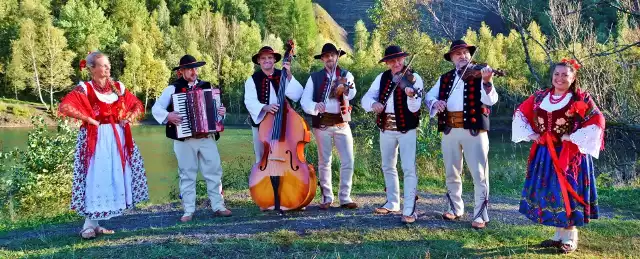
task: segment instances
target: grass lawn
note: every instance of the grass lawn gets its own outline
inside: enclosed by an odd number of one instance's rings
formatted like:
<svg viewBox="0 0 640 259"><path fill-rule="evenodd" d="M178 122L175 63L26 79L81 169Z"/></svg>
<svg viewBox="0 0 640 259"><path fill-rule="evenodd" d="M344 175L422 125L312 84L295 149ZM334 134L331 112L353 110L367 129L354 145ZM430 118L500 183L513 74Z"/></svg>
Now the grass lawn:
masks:
<svg viewBox="0 0 640 259"><path fill-rule="evenodd" d="M253 258L276 257L298 258L303 257L326 258L433 258L490 257L538 258L561 257L554 249L541 249L536 244L552 235L553 228L525 223L513 223L495 217L487 229L480 231L469 229L468 221L448 224L428 213L412 226L399 225L398 218L371 215L370 208L382 199L384 183L381 172L355 172L353 193L357 198L373 196L377 199L356 212L334 211L328 214L317 214L312 207L309 212L283 218L266 215L260 212L246 194L246 183L249 169L253 163L251 132L247 129L226 129L219 146L224 168L224 182L227 204L236 214L230 218L200 217L192 223L180 224L176 220L181 214L176 197L162 198L142 205L142 211L116 218L112 226L118 230L117 234L86 241L78 237L82 219L70 212L48 217L0 223L0 258L42 257L51 258L138 258L182 258L186 257ZM600 189L600 204L608 209L615 216L592 221L587 227L580 228L580 249L568 257L583 258L606 258L640 257L640 198L640 189L629 187ZM489 213L519 216L516 211L528 146L492 140L490 159L492 192L494 197L510 199L506 212L495 210ZM171 142L156 137L158 131L164 132L162 127L136 128L136 142L146 148L142 150L147 168L151 192L169 192L176 184L176 167L166 157L173 156ZM420 190L439 197L444 193L443 170L437 161L419 157ZM468 193L474 189L467 173L464 188ZM198 193L206 194L204 182L198 184ZM313 158L314 144L309 144L308 157ZM356 159L366 164L369 160L356 154ZM206 214L208 209L200 208L197 213ZM339 162L334 158L333 167L338 168ZM335 171L332 179L339 179ZM337 192L337 181L333 185Z"/></svg>

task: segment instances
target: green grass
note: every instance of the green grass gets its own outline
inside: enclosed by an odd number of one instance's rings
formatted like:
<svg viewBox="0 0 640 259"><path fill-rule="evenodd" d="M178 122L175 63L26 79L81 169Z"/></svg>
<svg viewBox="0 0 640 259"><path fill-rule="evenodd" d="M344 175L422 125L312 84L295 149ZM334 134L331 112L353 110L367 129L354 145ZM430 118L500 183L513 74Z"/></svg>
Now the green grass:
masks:
<svg viewBox="0 0 640 259"><path fill-rule="evenodd" d="M314 229L297 232L283 227L277 230L249 235L240 234L230 235L216 231L205 233L189 234L192 230L218 224L233 224L233 219L212 221L198 224L184 224L173 227L120 232L113 236L107 236L88 241L81 240L74 235L64 236L44 236L21 243L18 248L12 246L0 248L0 258L37 257L68 258L72 257L167 258L195 257L244 258L281 257L292 258L307 257L330 258L430 258L495 257L531 258L562 257L553 249L537 248L538 243L552 234L553 228L534 225L516 226L497 223L483 231L474 231L467 228L431 229L409 226L402 226L386 229L374 228L360 229L355 227L330 230ZM580 230L580 241L579 250L569 256L574 258L633 257L640 256L640 222L617 220L599 220Z"/></svg>
<svg viewBox="0 0 640 259"><path fill-rule="evenodd" d="M552 228L535 225L515 226L494 221L485 231L473 231L466 227L436 228L393 226L388 229L352 226L338 229L314 229L298 232L288 229L284 222L274 230L248 234L229 234L212 230L217 226L234 223L237 217L226 219L207 219L188 224L179 224L164 228L151 228L134 231L122 231L113 236L103 237L89 241L80 240L75 232L61 235L44 234L36 238L0 246L0 258L37 257L67 258L72 257L112 257L125 258L134 257L157 258L204 257L265 257L372 258L412 258L509 257L524 258L561 257L552 249L541 249L535 245L552 235ZM600 205L612 208L625 218L595 220L580 231L580 249L569 257L590 258L615 257L640 257L640 221L637 216L640 212L639 189L631 187L599 189ZM144 146L143 153L153 200L142 207L178 201L166 193L177 185L175 158L171 141L156 136L164 131L164 127L136 127L133 134L139 146ZM518 198L524 175L524 166L529 145L514 145L494 137L491 141L490 162L492 194ZM253 162L253 155L250 130L227 128L219 143L224 169L224 188L227 195L246 193L247 178ZM354 176L353 194L383 193L384 184L377 157L364 157L356 155L357 163L361 164ZM46 218L26 218L16 222L0 221L0 245L4 235L10 231L26 231L52 225L80 224L81 218L69 212ZM437 194L444 193L444 171L439 160L421 156L417 162L420 181L419 190ZM250 219L236 224L269 224L273 224L272 220L265 220L257 209L240 216ZM228 201L227 205L233 209L256 207L247 197ZM316 161L314 141L307 146L307 160ZM464 179L464 190L469 193L474 189L468 171ZM204 182L198 183L198 194L206 194ZM336 213L335 218L349 218L355 216L348 213ZM339 160L334 158L332 168L338 168ZM334 170L333 179L338 179L338 172ZM285 220L305 220L294 217ZM333 186L337 191L337 180Z"/></svg>
<svg viewBox="0 0 640 259"><path fill-rule="evenodd" d="M42 103L36 102L25 101L8 98L0 98L0 102L2 102L12 104L19 104L30 105L39 106L43 106Z"/></svg>

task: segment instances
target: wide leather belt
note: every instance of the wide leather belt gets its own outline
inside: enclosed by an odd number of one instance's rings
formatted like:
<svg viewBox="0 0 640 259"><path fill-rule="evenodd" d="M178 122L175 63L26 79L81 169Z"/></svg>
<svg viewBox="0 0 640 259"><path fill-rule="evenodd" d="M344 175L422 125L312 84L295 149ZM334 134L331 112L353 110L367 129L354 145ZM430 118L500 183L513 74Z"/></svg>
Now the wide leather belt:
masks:
<svg viewBox="0 0 640 259"><path fill-rule="evenodd" d="M452 128L463 128L464 126L464 115L462 111L458 111L456 112L447 112L447 116L446 125Z"/></svg>
<svg viewBox="0 0 640 259"><path fill-rule="evenodd" d="M210 137L210 134L206 133L204 134L196 134L193 136L189 138L197 139L201 139L208 138Z"/></svg>
<svg viewBox="0 0 640 259"><path fill-rule="evenodd" d="M341 114L326 113L322 113L321 115L320 113L320 127L339 126L343 125L345 123L343 119Z"/></svg>
<svg viewBox="0 0 640 259"><path fill-rule="evenodd" d="M387 113L385 117L384 126L384 130L396 131L398 130L397 125L396 118L395 114Z"/></svg>

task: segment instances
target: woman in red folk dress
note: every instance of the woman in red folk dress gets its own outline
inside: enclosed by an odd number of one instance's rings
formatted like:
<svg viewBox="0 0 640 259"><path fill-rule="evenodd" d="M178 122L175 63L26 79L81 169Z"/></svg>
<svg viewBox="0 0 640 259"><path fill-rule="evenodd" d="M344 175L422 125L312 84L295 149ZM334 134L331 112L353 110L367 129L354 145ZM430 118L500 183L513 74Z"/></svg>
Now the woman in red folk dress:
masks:
<svg viewBox="0 0 640 259"><path fill-rule="evenodd" d="M519 106L514 115L512 127L512 141L516 142L534 140L530 153L519 211L533 221L540 224L556 227L556 231L553 237L540 243L544 247L557 247L561 252L568 253L575 251L578 245L578 232L575 226L583 226L593 219L598 218L598 208L593 158L597 158L604 145L603 139L605 127L605 119L590 95L578 88L577 72L580 66L575 60L564 59L553 68L552 87L535 93Z"/></svg>
<svg viewBox="0 0 640 259"><path fill-rule="evenodd" d="M83 239L93 238L98 234L112 234L115 232L102 227L98 224L100 220L106 220L122 214L124 210L132 208L138 203L148 199L148 186L142 157L132 138L130 126L130 122L142 116L144 112L143 104L120 83L110 78L110 64L107 56L99 52L92 52L81 63L81 68L88 66L92 79L88 82L81 82L60 102L59 111L61 115L83 121L79 132L76 146L72 190L71 209L85 217L85 223L80 234Z"/></svg>

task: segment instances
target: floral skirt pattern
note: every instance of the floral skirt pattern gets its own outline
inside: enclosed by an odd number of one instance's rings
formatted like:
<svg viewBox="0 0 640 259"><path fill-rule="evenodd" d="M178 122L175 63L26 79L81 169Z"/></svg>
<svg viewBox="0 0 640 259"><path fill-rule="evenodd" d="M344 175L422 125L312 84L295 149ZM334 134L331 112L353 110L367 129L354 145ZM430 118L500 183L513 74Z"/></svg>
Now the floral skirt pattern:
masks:
<svg viewBox="0 0 640 259"><path fill-rule="evenodd" d="M82 216L94 220L102 220L121 215L125 209L132 209L136 204L149 199L147 179L143 159L137 146L134 142L134 149L127 163L131 170L130 178L130 185L126 189L130 190L131 195L131 199L127 199L126 204L122 204L121 209L117 209L102 211L89 211L87 208L86 194L87 190L87 173L88 169L84 162L86 154L87 133L85 128L81 128L78 134L76 148L73 174L72 193L70 208Z"/></svg>
<svg viewBox="0 0 640 259"><path fill-rule="evenodd" d="M576 173L570 169L565 176L568 182L576 192L584 201L589 206L585 207L570 196L569 201L572 212L571 216L567 217L565 206L557 175L554 169L553 163L546 146L539 146L536 151L535 157L528 166L526 179L525 179L519 211L533 221L545 225L558 227L583 226L592 219L598 219L598 211L596 184L594 171L593 158L589 155L582 155L580 165ZM560 154L561 148L557 148L557 153Z"/></svg>

